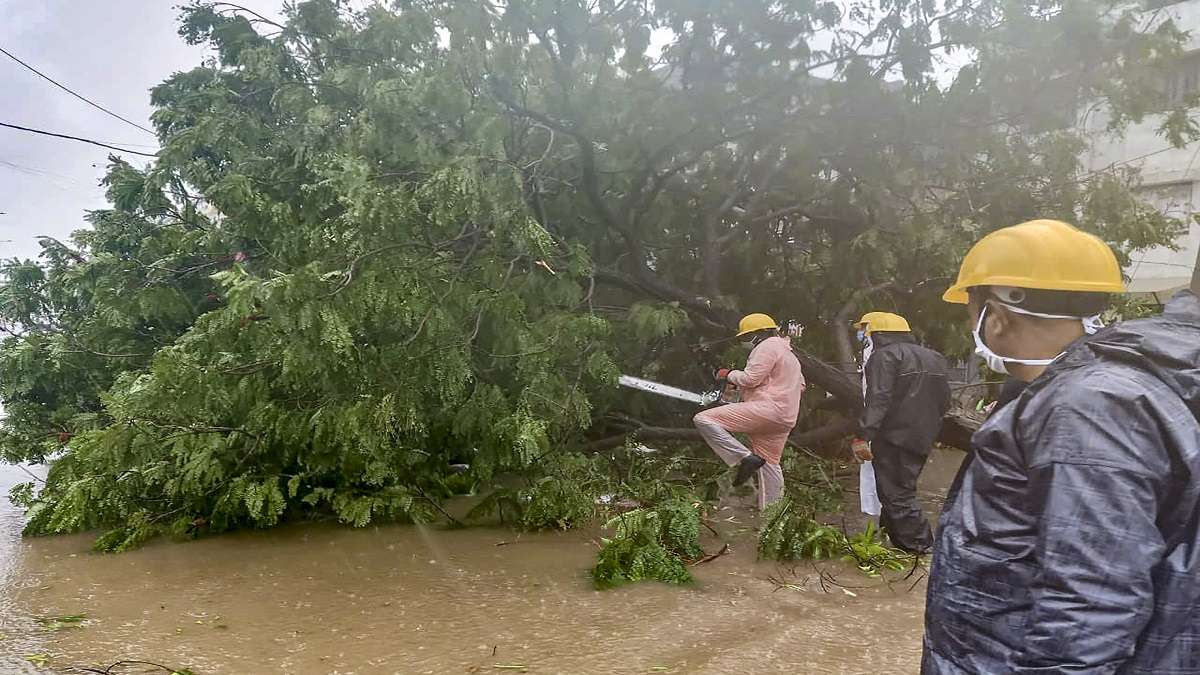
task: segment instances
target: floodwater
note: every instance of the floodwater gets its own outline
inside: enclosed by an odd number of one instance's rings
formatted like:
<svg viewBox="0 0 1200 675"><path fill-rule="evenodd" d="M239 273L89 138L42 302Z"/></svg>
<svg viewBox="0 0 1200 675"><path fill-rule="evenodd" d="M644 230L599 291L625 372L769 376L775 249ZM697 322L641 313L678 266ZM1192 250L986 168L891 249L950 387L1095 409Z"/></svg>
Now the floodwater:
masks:
<svg viewBox="0 0 1200 675"><path fill-rule="evenodd" d="M596 553L595 532L522 535L503 529L479 528L454 531L399 525L356 530L329 525L293 525L269 531L244 532L183 543L159 542L122 555L91 554L89 536L20 539L21 514L4 500L0 511L0 673L68 672L71 667L103 668L120 660L144 660L203 674L240 673L544 673L548 674L699 673L915 673L919 664L925 586L920 574L890 583L869 580L841 564L821 565L825 580L811 564L788 569L755 560L752 521L740 510L720 511L715 518L732 552L693 569L699 582L688 589L644 583L606 592L593 591L587 573ZM937 450L923 477L923 494L936 509L962 454ZM37 618L83 614L83 624L46 628ZM28 478L19 468L0 465L0 490ZM151 672L130 668L113 673Z"/></svg>

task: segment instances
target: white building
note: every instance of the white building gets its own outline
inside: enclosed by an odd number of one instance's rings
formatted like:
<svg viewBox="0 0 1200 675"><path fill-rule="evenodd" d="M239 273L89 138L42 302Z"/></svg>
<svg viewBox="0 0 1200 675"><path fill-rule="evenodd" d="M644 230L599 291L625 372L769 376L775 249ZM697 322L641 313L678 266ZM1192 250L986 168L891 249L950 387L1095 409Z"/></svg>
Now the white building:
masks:
<svg viewBox="0 0 1200 675"><path fill-rule="evenodd" d="M1083 159L1086 171L1099 171L1114 167L1132 167L1140 170L1145 200L1190 226L1189 232L1177 241L1178 250L1159 248L1135 254L1127 273L1131 279L1128 290L1161 301L1189 284L1200 247L1200 227L1193 216L1200 215L1200 140L1183 148L1172 148L1166 138L1156 133L1162 121L1161 116L1148 116L1142 123L1130 126L1122 138L1105 133L1107 117L1102 108L1084 111L1082 123L1092 140L1092 147ZM1178 98L1200 92L1200 0L1150 0L1147 11L1147 23L1156 23L1169 15L1179 29L1190 32L1185 48L1189 52L1175 69L1163 77L1168 97Z"/></svg>

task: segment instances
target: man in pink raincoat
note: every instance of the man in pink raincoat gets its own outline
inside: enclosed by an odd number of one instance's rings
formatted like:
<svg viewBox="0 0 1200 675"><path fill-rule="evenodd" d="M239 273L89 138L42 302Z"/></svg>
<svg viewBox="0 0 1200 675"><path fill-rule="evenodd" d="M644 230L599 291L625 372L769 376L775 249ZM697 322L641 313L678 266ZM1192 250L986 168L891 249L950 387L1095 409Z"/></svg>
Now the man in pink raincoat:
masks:
<svg viewBox="0 0 1200 675"><path fill-rule="evenodd" d="M800 363L792 351L789 339L781 336L778 324L767 314L750 314L740 321L738 336L754 346L744 370L721 371L718 375L739 388L742 394L742 402L724 405L701 412L694 417L694 424L713 451L730 466L738 465L733 485L740 485L756 474L758 479L758 503L760 510L781 496L784 483L780 460L788 437L797 422L801 397L806 385ZM751 442L748 450L732 433L745 433Z"/></svg>

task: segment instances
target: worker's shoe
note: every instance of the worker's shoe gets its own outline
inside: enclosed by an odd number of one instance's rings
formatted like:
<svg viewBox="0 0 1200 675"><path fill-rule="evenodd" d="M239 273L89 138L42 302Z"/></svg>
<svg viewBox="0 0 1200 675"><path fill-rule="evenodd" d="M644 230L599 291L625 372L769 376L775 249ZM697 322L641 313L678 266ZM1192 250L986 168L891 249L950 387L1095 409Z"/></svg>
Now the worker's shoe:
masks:
<svg viewBox="0 0 1200 675"><path fill-rule="evenodd" d="M735 487L740 486L749 480L766 463L765 459L753 454L752 454L741 460L738 465L737 472L732 484Z"/></svg>

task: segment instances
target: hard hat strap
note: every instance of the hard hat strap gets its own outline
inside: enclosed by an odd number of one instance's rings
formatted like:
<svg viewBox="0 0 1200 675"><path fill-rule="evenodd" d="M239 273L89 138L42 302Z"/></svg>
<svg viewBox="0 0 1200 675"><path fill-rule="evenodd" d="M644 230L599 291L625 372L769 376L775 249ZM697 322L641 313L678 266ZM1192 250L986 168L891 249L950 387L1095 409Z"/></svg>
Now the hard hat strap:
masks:
<svg viewBox="0 0 1200 675"><path fill-rule="evenodd" d="M1104 325L1099 314L1088 316L1078 316L1054 314L1035 312L1000 301L999 303L1007 309L1016 313L1039 318L1056 319L1072 319L1081 321L1085 332L1090 335L1094 334L1104 327Z"/></svg>

